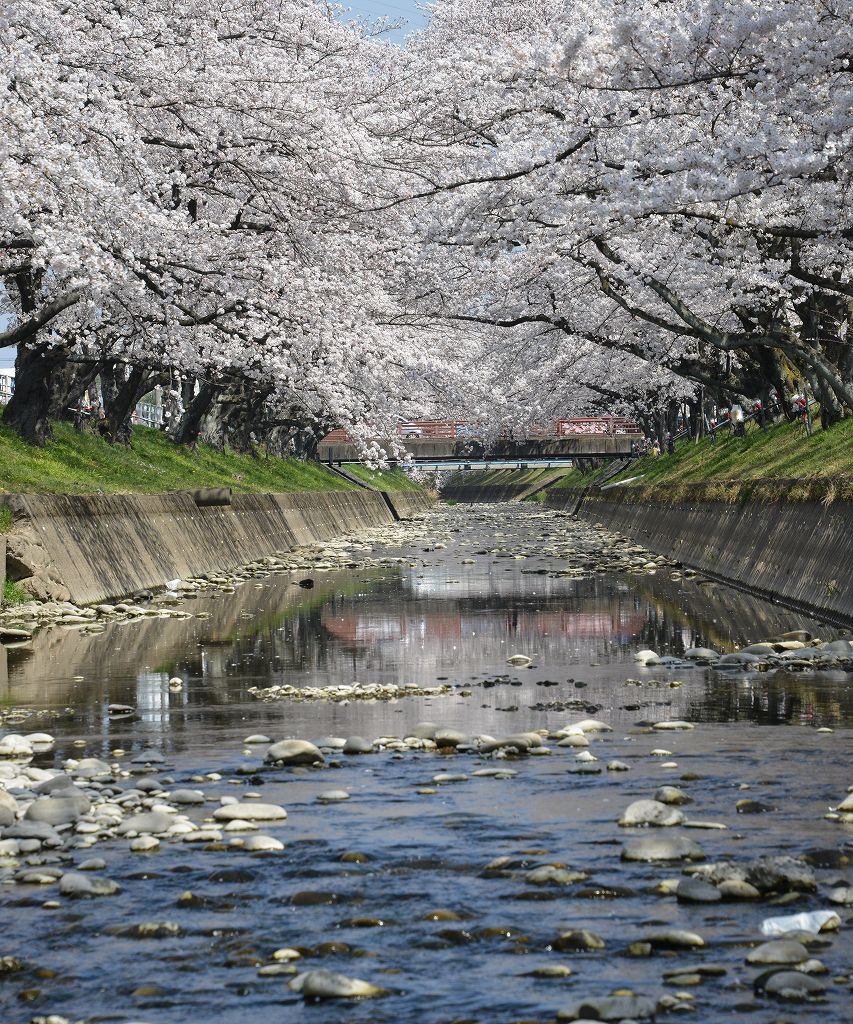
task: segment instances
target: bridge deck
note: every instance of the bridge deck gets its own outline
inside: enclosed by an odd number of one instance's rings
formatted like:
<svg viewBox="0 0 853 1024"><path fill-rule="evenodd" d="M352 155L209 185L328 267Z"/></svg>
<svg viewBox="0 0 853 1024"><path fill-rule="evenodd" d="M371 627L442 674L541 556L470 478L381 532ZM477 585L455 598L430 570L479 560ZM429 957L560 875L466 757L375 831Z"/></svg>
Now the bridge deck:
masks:
<svg viewBox="0 0 853 1024"><path fill-rule="evenodd" d="M628 457L632 452L632 444L640 439L640 433L610 435L578 434L568 436L515 441L499 440L486 445L469 439L405 438L402 443L414 462L466 462L503 459L515 462L542 459L601 458ZM318 447L318 458L325 462L357 462L362 459L356 445L345 441L329 441L324 439Z"/></svg>

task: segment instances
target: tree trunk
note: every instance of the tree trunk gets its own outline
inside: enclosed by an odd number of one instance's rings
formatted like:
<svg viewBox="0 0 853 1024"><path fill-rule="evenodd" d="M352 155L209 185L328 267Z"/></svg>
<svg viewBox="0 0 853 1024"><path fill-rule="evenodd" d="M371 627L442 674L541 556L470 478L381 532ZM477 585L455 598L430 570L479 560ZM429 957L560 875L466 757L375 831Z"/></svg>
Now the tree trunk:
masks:
<svg viewBox="0 0 853 1024"><path fill-rule="evenodd" d="M175 430L173 437L175 443L193 445L197 443L201 429L202 421L211 408L218 393L219 388L209 382L202 382L199 391L186 406L180 421Z"/></svg>
<svg viewBox="0 0 853 1024"><path fill-rule="evenodd" d="M22 343L18 348L15 363L15 392L3 412L3 422L14 430L25 440L42 448L51 434L51 419L65 417L68 393L74 382L74 369L67 359L68 351L60 346L52 347L41 345L31 346Z"/></svg>
<svg viewBox="0 0 853 1024"><path fill-rule="evenodd" d="M122 373L112 375L112 381L109 387L110 397L108 402L105 394L105 410L106 416L103 426L103 433L111 443L120 443L128 446L132 439L132 416L138 402L151 388L154 376L150 371L141 367L132 367L125 380Z"/></svg>

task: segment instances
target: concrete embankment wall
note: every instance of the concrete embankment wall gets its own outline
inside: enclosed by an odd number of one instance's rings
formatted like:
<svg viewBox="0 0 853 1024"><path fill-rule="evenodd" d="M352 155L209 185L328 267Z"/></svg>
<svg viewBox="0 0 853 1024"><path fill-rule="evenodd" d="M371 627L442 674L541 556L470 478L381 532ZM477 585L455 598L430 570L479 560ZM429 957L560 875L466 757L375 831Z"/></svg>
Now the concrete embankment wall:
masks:
<svg viewBox="0 0 853 1024"><path fill-rule="evenodd" d="M246 562L393 522L395 517L406 518L428 506L429 498L416 492L387 500L381 491L362 490L273 494L236 494L229 505L200 506L189 493L106 495L4 495L1 500L13 509L13 533L9 536L8 569L12 578L33 577L24 581L37 596L69 597L79 604L95 603L164 584L168 580L233 568Z"/></svg>
<svg viewBox="0 0 853 1024"><path fill-rule="evenodd" d="M626 487L587 492L569 489L550 491L546 500L549 506L575 511L583 518L630 537L651 550L795 607L817 612L836 621L853 620L853 502L843 499L827 504L817 501L752 500L733 503L703 499L673 501L637 499Z"/></svg>
<svg viewBox="0 0 853 1024"><path fill-rule="evenodd" d="M552 471L499 470L479 470L461 471L452 475L441 488L441 498L464 503L497 502L523 499L553 483L566 473L565 468Z"/></svg>
<svg viewBox="0 0 853 1024"><path fill-rule="evenodd" d="M434 497L425 491L410 491L399 490L382 492L396 517L402 520L408 519L429 509L434 503Z"/></svg>

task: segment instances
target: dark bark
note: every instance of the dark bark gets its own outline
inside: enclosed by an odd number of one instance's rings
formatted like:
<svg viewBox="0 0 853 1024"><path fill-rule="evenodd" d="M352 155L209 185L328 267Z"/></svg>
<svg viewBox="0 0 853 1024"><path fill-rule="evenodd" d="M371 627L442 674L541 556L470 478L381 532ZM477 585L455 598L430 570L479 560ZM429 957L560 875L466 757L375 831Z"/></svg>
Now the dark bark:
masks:
<svg viewBox="0 0 853 1024"><path fill-rule="evenodd" d="M216 407L211 413L212 422L210 432L211 440L243 454L256 454L258 445L266 441L272 429L270 412L266 405L272 388L257 390L243 384L233 386L217 398Z"/></svg>
<svg viewBox="0 0 853 1024"><path fill-rule="evenodd" d="M180 444L195 445L199 438L203 421L213 405L219 390L217 386L209 382L201 382L199 391L186 406L183 414L173 434L173 439Z"/></svg>
<svg viewBox="0 0 853 1024"><path fill-rule="evenodd" d="M102 375L102 379L107 378L109 383L104 394L105 418L100 429L106 438L112 443L118 443L129 445L132 439L132 417L137 404L153 385L156 375L143 367L133 366L125 373L123 367L117 374L114 370Z"/></svg>
<svg viewBox="0 0 853 1024"><path fill-rule="evenodd" d="M51 420L74 420L73 409L78 405L83 393L92 383L97 373L97 362L70 362L67 348L60 346L32 345L22 344L18 346L15 364L15 392L3 413L3 422L30 443L41 446L51 437Z"/></svg>

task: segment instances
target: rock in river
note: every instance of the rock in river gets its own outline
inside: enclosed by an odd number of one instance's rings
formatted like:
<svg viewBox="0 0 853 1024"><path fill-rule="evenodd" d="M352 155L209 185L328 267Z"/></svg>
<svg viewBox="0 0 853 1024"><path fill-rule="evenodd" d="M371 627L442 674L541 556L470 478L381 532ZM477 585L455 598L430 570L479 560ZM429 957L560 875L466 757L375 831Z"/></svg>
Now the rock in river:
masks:
<svg viewBox="0 0 853 1024"><path fill-rule="evenodd" d="M132 832L157 834L167 832L174 822L174 816L163 811L150 811L130 816L116 828L117 835L124 835Z"/></svg>
<svg viewBox="0 0 853 1024"><path fill-rule="evenodd" d="M673 826L681 824L686 819L682 812L656 800L642 799L630 804L623 813L618 823L621 827L648 826Z"/></svg>
<svg viewBox="0 0 853 1024"><path fill-rule="evenodd" d="M461 731L450 728L440 728L435 732L434 739L436 745L440 748L454 748L465 745L469 745L471 741L469 736Z"/></svg>
<svg viewBox="0 0 853 1024"><path fill-rule="evenodd" d="M651 933L643 937L644 941L649 943L653 948L664 949L677 949L696 948L705 946L705 941L700 935L685 930L672 928L674 929L666 929Z"/></svg>
<svg viewBox="0 0 853 1024"><path fill-rule="evenodd" d="M692 798L677 787L669 785L665 785L658 788L654 795L654 799L659 802L670 805L684 805L692 802Z"/></svg>
<svg viewBox="0 0 853 1024"><path fill-rule="evenodd" d="M826 992L826 986L817 979L799 971L777 971L768 973L755 980L755 986L758 991L763 991L768 995L784 1000L799 1001L821 997Z"/></svg>
<svg viewBox="0 0 853 1024"><path fill-rule="evenodd" d="M557 1021L595 1020L611 1022L645 1020L654 1018L656 1010L656 1003L654 999L639 995L613 995L598 997L588 997L579 1001L569 1008L558 1011Z"/></svg>
<svg viewBox="0 0 853 1024"><path fill-rule="evenodd" d="M62 877L59 888L62 895L73 898L86 898L113 895L121 891L121 887L116 882L95 876L89 876L74 872L67 872Z"/></svg>
<svg viewBox="0 0 853 1024"><path fill-rule="evenodd" d="M40 821L54 826L74 822L83 814L87 813L91 807L90 802L86 795L74 787L73 794L70 786L60 791L61 795L56 797L50 796L40 797L33 801L26 813L25 818L31 821Z"/></svg>
<svg viewBox="0 0 853 1024"><path fill-rule="evenodd" d="M369 741L360 736L355 735L347 738L343 748L343 753L349 755L355 755L368 754L373 752L373 746Z"/></svg>
<svg viewBox="0 0 853 1024"><path fill-rule="evenodd" d="M213 817L219 821L228 821L236 819L246 821L270 821L283 820L288 816L285 809L277 805L248 801L222 806L214 810Z"/></svg>
<svg viewBox="0 0 853 1024"><path fill-rule="evenodd" d="M365 998L375 997L385 994L386 990L365 981L325 969L319 969L297 975L289 984L290 989L299 993L306 999Z"/></svg>
<svg viewBox="0 0 853 1024"><path fill-rule="evenodd" d="M768 856L760 858L749 865L746 880L763 894L774 892L784 893L791 892L815 892L817 888L816 878L811 867L803 861L789 856Z"/></svg>
<svg viewBox="0 0 853 1024"><path fill-rule="evenodd" d="M605 949L605 942L602 937L586 929L573 929L560 934L551 944L554 949L563 952L570 952Z"/></svg>
<svg viewBox="0 0 853 1024"><path fill-rule="evenodd" d="M646 837L628 842L623 848L621 856L623 860L652 862L659 861L698 860L704 859L704 852L698 844L691 840L681 837L666 838L662 837Z"/></svg>
<svg viewBox="0 0 853 1024"><path fill-rule="evenodd" d="M746 958L747 963L755 965L794 965L803 963L810 957L806 947L799 942L785 939L780 939L763 943L749 952Z"/></svg>
<svg viewBox="0 0 853 1024"><path fill-rule="evenodd" d="M324 758L320 750L311 742L302 740L284 740L270 746L266 753L265 758L266 762L280 762L287 765L306 765L322 763Z"/></svg>
<svg viewBox="0 0 853 1024"><path fill-rule="evenodd" d="M684 878L679 881L675 891L676 897L679 902L696 903L708 903L717 902L722 899L722 894L717 887L698 878Z"/></svg>
<svg viewBox="0 0 853 1024"><path fill-rule="evenodd" d="M267 852L280 851L284 849L284 844L279 840L273 837L261 834L248 837L243 844L243 848L248 852Z"/></svg>
<svg viewBox="0 0 853 1024"><path fill-rule="evenodd" d="M183 805L194 804L202 804L205 800L205 796L203 792L199 790L189 789L174 789L169 795L169 799L174 803Z"/></svg>

